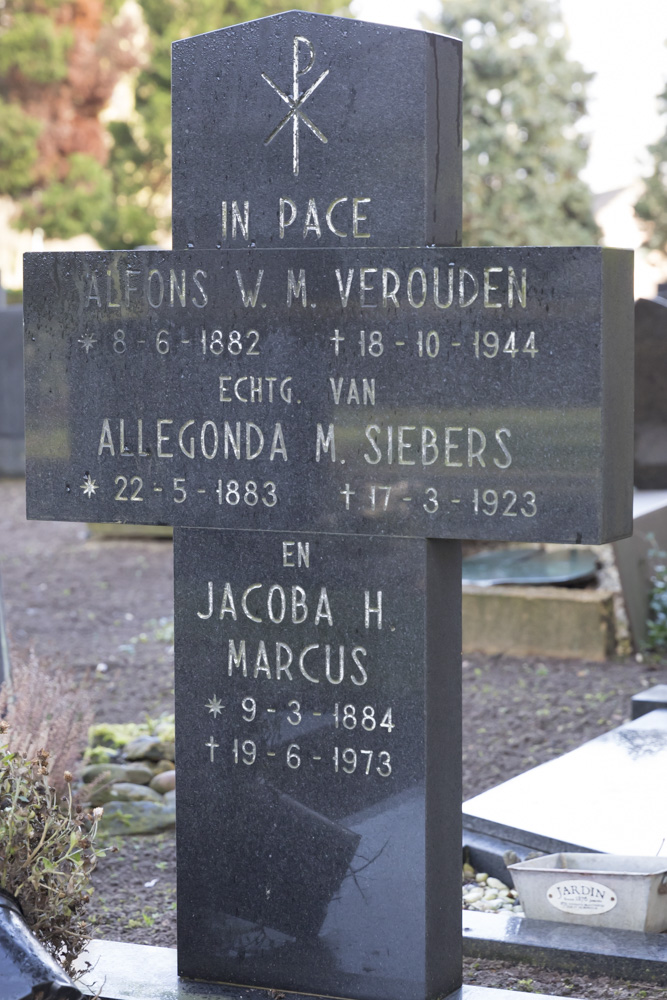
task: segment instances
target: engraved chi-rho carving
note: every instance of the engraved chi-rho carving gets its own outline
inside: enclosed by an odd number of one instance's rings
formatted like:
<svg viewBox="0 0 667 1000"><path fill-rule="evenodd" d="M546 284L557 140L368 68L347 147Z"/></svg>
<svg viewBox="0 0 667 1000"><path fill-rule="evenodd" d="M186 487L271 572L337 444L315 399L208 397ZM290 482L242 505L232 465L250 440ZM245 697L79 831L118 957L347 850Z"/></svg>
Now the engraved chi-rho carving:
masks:
<svg viewBox="0 0 667 1000"><path fill-rule="evenodd" d="M264 71L261 75L266 82L291 109L280 121L265 140L267 146L291 120L293 136L293 174L298 177L299 171L299 125L302 121L322 143L326 144L328 139L303 111L303 106L328 75L330 70L325 70L309 88L303 91L299 90L299 78L307 75L313 67L315 60L315 47L306 37L295 35L293 42L293 77L292 96L287 95ZM301 65L301 45L306 47L308 59L306 66Z"/></svg>

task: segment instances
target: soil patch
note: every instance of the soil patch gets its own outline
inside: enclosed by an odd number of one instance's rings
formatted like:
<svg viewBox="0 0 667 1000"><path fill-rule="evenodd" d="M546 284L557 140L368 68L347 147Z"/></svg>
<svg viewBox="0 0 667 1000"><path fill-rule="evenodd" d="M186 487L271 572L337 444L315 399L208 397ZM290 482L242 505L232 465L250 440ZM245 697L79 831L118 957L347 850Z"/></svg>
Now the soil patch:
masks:
<svg viewBox="0 0 667 1000"><path fill-rule="evenodd" d="M18 654L30 647L51 660L53 670L67 671L81 683L82 695L92 700L97 721L138 721L173 709L173 577L171 544L163 540L99 540L89 538L85 524L25 521L23 481L0 480L0 570L7 623L13 648ZM597 663L531 658L467 656L463 666L464 717L463 778L466 798L573 748L621 723L629 715L629 697L643 688L667 681L667 664L648 665L631 660ZM118 853L110 853L97 867L91 916L91 936L172 947L176 943L175 838L170 833L156 836L117 838ZM664 987L545 970L489 960L467 959L464 964L465 983L599 1000L657 1000L665 995Z"/></svg>

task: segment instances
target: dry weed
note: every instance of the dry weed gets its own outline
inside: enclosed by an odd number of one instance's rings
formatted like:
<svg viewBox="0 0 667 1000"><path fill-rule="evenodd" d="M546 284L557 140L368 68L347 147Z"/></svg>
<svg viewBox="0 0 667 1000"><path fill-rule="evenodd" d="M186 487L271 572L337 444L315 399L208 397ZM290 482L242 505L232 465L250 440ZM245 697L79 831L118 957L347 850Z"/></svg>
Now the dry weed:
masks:
<svg viewBox="0 0 667 1000"><path fill-rule="evenodd" d="M7 724L3 720L0 724L0 784L0 888L18 901L29 927L67 971L71 971L73 961L87 942L89 935L83 914L92 890L89 877L101 852L92 846L103 809L85 811L74 803L71 792L72 775L68 772L64 777L67 793L59 799L48 781L48 751L40 748L32 759L19 752L11 752L7 745Z"/></svg>
<svg viewBox="0 0 667 1000"><path fill-rule="evenodd" d="M83 750L87 744L88 730L93 718L93 713L85 683L78 685L47 661L41 659L31 650L28 657L13 656L11 689L5 684L0 690L0 718L7 722L11 736L9 749L22 754L29 759L34 758L40 748L49 748L49 783L59 795L66 791L67 785L64 776L66 772L76 772Z"/></svg>

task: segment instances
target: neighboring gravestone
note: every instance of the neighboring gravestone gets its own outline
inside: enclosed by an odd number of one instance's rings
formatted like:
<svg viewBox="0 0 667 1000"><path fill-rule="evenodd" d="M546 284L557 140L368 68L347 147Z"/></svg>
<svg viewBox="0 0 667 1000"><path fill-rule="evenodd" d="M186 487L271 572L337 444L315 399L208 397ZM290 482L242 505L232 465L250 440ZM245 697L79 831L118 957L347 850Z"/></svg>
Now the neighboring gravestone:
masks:
<svg viewBox="0 0 667 1000"><path fill-rule="evenodd" d="M29 466L27 489L29 517L296 531L305 524L314 530L464 538L600 543L628 532L631 501L631 342L624 335L630 324L631 255L627 251L579 248L192 251L29 255L25 267Z"/></svg>
<svg viewBox="0 0 667 1000"><path fill-rule="evenodd" d="M23 373L23 312L21 306L12 306L0 305L0 476L22 476L25 472L24 394Z"/></svg>
<svg viewBox="0 0 667 1000"><path fill-rule="evenodd" d="M459 544L410 539L180 530L175 533L176 681L178 772L179 971L189 977L337 996L419 998L456 988L458 972L460 862L455 845L460 834L460 680L455 666L460 655L460 551Z"/></svg>
<svg viewBox="0 0 667 1000"><path fill-rule="evenodd" d="M645 491L637 490L633 499L633 536L616 541L613 546L615 563L617 568L635 650L641 650L646 643L650 595L652 587L651 578L654 574L654 566L662 562L661 551L667 550L667 494L663 491Z"/></svg>
<svg viewBox="0 0 667 1000"><path fill-rule="evenodd" d="M639 489L667 489L667 300L658 297L654 300L638 299L635 305L635 484Z"/></svg>

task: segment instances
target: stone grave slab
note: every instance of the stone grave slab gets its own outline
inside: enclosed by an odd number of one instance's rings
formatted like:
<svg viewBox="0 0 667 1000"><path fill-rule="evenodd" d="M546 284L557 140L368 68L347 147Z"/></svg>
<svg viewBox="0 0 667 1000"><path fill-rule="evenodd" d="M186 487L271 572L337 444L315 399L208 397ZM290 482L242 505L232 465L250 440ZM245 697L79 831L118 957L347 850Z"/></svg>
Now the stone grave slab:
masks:
<svg viewBox="0 0 667 1000"><path fill-rule="evenodd" d="M22 476L25 472L24 390L23 375L23 312L21 306L0 306L0 476Z"/></svg>
<svg viewBox="0 0 667 1000"><path fill-rule="evenodd" d="M564 755L530 770L468 800L463 805L463 824L465 829L509 841L546 853L575 850L644 856L667 856L667 801L661 791L667 771L667 709L656 709L599 737Z"/></svg>
<svg viewBox="0 0 667 1000"><path fill-rule="evenodd" d="M585 246L580 248L205 251L27 255L25 265L28 477L29 517L293 531L307 524L313 530L463 538L601 543L631 530L632 387L626 376L633 355L626 335L632 276L631 253Z"/></svg>
<svg viewBox="0 0 667 1000"><path fill-rule="evenodd" d="M460 982L460 912L442 901L459 899L460 861L447 845L460 837L460 772L447 764L459 754L460 548L453 542L310 534L288 535L181 529L175 531L175 639L178 769L179 973L185 977L336 996L418 998L447 994Z"/></svg>
<svg viewBox="0 0 667 1000"><path fill-rule="evenodd" d="M461 243L461 41L443 35L302 12L291 11L174 42L172 49L173 247L177 248L333 246L375 246L456 245Z"/></svg>

